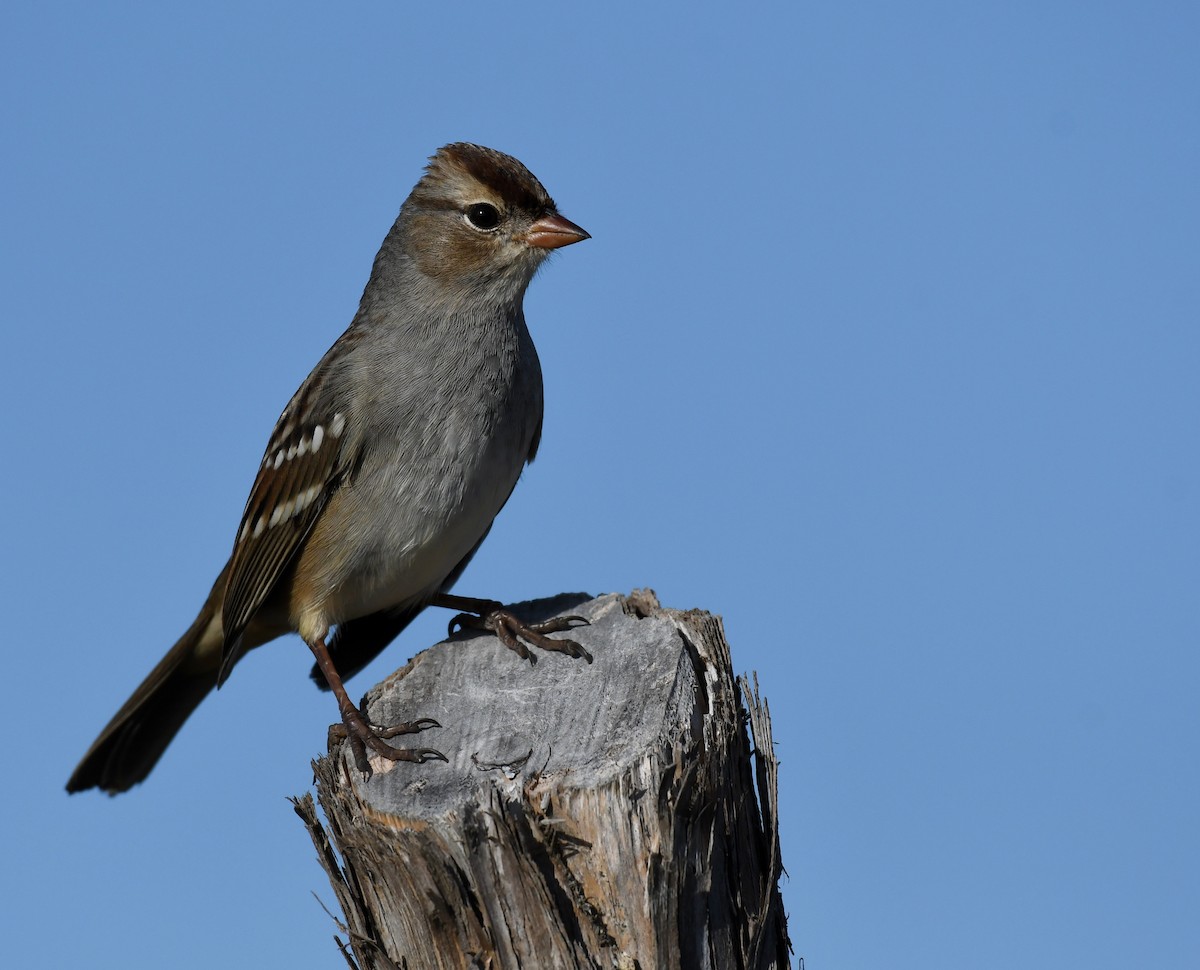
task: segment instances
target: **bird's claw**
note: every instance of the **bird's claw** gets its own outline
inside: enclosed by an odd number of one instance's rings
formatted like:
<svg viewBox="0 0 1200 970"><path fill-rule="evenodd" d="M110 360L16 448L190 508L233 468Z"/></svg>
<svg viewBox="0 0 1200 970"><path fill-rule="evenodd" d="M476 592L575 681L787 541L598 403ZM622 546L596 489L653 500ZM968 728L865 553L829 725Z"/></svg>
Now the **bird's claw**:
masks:
<svg viewBox="0 0 1200 970"><path fill-rule="evenodd" d="M449 759L441 752L435 749L409 749L403 753L413 756L397 760L408 760L418 763L422 763L435 760L448 763Z"/></svg>
<svg viewBox="0 0 1200 970"><path fill-rule="evenodd" d="M465 630L471 626L471 621L477 621L480 619L475 614L465 613L459 613L450 619L447 628L448 636L452 637L461 630Z"/></svg>
<svg viewBox="0 0 1200 970"><path fill-rule="evenodd" d="M535 624L527 624L506 609L496 609L484 616L473 618L476 626L491 631L510 649L523 659L536 663L536 656L529 651L526 643L546 651L563 653L575 659L585 659L589 664L593 662L593 657L583 646L574 640L550 638L547 634L573 629L573 620L585 620L581 617L558 617Z"/></svg>
<svg viewBox="0 0 1200 970"><path fill-rule="evenodd" d="M397 748L385 743L385 739L441 727L440 723L431 718L424 718L383 728L370 724L356 711L343 713L343 721L329 727L330 738L348 740L355 763L365 782L372 776L367 750L368 746L374 754L390 761L421 764L434 760L448 762L448 758L437 749L409 748Z"/></svg>
<svg viewBox="0 0 1200 970"><path fill-rule="evenodd" d="M371 725L372 730L379 739L389 739L402 734L417 733L425 730L442 727L439 722L431 718L423 718L416 721L402 723L389 727L383 728Z"/></svg>
<svg viewBox="0 0 1200 970"><path fill-rule="evenodd" d="M560 632L573 629L577 626L590 626L590 622L586 617L579 615L568 615L554 618L534 624L529 624L528 628L540 633Z"/></svg>

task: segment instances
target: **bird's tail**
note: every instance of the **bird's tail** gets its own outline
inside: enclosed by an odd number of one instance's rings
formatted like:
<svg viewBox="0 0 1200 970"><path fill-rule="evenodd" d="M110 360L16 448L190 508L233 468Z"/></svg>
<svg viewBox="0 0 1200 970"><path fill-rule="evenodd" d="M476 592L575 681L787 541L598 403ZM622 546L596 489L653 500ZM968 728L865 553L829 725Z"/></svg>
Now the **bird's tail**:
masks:
<svg viewBox="0 0 1200 970"><path fill-rule="evenodd" d="M137 688L96 739L67 782L66 789L71 793L97 787L113 795L125 791L145 779L189 716L216 685L223 641L219 614L225 575L223 571L195 621Z"/></svg>

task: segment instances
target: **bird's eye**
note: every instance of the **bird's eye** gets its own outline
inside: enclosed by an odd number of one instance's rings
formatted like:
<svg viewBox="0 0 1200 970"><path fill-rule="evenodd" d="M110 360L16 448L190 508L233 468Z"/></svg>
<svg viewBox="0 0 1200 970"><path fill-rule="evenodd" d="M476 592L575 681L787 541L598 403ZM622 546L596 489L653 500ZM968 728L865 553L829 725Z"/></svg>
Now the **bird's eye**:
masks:
<svg viewBox="0 0 1200 970"><path fill-rule="evenodd" d="M494 229L500 224L500 214L496 207L487 203L477 203L471 205L466 211L466 216L471 225L478 229L486 231Z"/></svg>

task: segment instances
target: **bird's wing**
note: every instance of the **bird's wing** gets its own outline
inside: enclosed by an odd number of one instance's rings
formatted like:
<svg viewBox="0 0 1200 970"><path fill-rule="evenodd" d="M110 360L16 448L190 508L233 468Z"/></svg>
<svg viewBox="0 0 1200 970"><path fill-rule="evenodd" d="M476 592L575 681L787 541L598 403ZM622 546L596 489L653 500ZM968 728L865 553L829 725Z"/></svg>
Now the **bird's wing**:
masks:
<svg viewBox="0 0 1200 970"><path fill-rule="evenodd" d="M222 614L225 641L218 685L224 682L242 650L242 634L296 555L331 496L357 463L359 436L354 433L352 406L336 400L329 390L331 373L337 369L353 331L349 331L325 356L302 385L277 421L243 513L230 563Z"/></svg>

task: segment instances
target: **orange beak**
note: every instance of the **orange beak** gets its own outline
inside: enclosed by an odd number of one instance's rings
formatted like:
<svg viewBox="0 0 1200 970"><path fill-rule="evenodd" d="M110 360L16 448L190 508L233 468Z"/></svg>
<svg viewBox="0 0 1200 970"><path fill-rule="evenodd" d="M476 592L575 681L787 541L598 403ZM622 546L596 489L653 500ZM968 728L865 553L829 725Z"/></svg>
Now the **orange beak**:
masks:
<svg viewBox="0 0 1200 970"><path fill-rule="evenodd" d="M542 217L532 224L525 238L526 243L532 247L546 249L555 249L588 239L591 235L580 227L561 216L555 214Z"/></svg>

